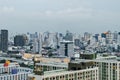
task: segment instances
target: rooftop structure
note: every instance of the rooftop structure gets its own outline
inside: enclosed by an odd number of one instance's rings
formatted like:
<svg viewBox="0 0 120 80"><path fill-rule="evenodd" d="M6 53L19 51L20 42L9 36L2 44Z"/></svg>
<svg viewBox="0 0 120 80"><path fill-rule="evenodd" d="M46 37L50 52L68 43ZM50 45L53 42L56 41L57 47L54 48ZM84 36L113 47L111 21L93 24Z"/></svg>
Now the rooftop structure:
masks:
<svg viewBox="0 0 120 80"><path fill-rule="evenodd" d="M80 70L84 69L93 68L94 66L94 62L91 60L87 60L81 59L79 60L71 61L69 64L68 70Z"/></svg>
<svg viewBox="0 0 120 80"><path fill-rule="evenodd" d="M68 69L68 64L66 63L55 63L53 62L49 63L51 62L47 63L39 62L41 63L37 63L36 62L34 71L37 75L39 70L39 72L42 71L40 72L50 71L62 69Z"/></svg>
<svg viewBox="0 0 120 80"><path fill-rule="evenodd" d="M57 67L61 67L68 68L68 64L64 63L53 63L55 62L47 63L43 63L39 62L41 63L36 63L36 66L50 66Z"/></svg>
<svg viewBox="0 0 120 80"><path fill-rule="evenodd" d="M80 59L96 59L97 55L96 53L82 53L84 54L80 54Z"/></svg>

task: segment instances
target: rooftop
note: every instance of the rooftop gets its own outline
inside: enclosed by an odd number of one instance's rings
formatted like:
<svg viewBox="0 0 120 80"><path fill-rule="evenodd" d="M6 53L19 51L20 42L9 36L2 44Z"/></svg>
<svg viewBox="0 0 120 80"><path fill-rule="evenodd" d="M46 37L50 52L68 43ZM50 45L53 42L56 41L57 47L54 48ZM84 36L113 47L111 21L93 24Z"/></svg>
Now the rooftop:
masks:
<svg viewBox="0 0 120 80"><path fill-rule="evenodd" d="M36 65L39 65L50 66L63 67L68 67L68 64L66 63L59 63L53 62L47 63L39 62L41 63L36 63Z"/></svg>
<svg viewBox="0 0 120 80"><path fill-rule="evenodd" d="M71 61L71 63L75 63L88 62L99 62L112 63L120 63L120 61L119 61L116 59L107 59L109 60L105 59L98 59L90 60L82 59L79 59Z"/></svg>
<svg viewBox="0 0 120 80"><path fill-rule="evenodd" d="M73 63L77 63L86 62L90 62L94 60L90 60L82 59L77 59L70 62Z"/></svg>

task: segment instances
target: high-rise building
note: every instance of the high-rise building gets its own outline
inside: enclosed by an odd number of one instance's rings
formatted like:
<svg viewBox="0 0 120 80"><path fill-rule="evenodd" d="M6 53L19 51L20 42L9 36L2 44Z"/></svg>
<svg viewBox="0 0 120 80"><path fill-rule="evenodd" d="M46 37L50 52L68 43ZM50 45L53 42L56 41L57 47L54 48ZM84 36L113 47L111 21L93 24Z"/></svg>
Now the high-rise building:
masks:
<svg viewBox="0 0 120 80"><path fill-rule="evenodd" d="M60 54L62 54L64 56L72 57L74 53L74 43L71 41L63 41L61 42L60 43Z"/></svg>
<svg viewBox="0 0 120 80"><path fill-rule="evenodd" d="M84 70L71 71L59 70L48 71L44 73L42 74L44 75L41 75L29 74L28 80L99 80L99 76L98 72L99 72L97 67L93 67L95 68L82 69Z"/></svg>
<svg viewBox="0 0 120 80"><path fill-rule="evenodd" d="M97 59L98 60L94 60L97 67L99 67L99 80L120 80L120 62L116 60L112 60L111 58L111 60Z"/></svg>
<svg viewBox="0 0 120 80"><path fill-rule="evenodd" d="M78 59L75 60L70 62L69 65L68 69L71 70L80 70L90 68L98 67L99 74L98 72L99 76L98 80L120 80L120 63L117 57L115 56L108 56L106 57L100 57L96 59L92 60Z"/></svg>
<svg viewBox="0 0 120 80"><path fill-rule="evenodd" d="M25 35L16 35L14 38L14 45L17 46L25 46L27 44L28 40L27 36Z"/></svg>
<svg viewBox="0 0 120 80"><path fill-rule="evenodd" d="M66 34L63 39L69 41L73 41L73 34L67 30L66 33Z"/></svg>
<svg viewBox="0 0 120 80"><path fill-rule="evenodd" d="M120 31L118 34L118 43L120 47Z"/></svg>
<svg viewBox="0 0 120 80"><path fill-rule="evenodd" d="M96 59L90 61L93 61L94 65L95 66L99 68L99 80L120 80L120 62L118 61L116 56L109 56L105 57L99 57ZM89 61L91 60L86 60L86 62Z"/></svg>
<svg viewBox="0 0 120 80"><path fill-rule="evenodd" d="M34 38L33 43L33 52L35 53L39 53L40 55L42 48L42 35L43 34L39 33L38 38Z"/></svg>
<svg viewBox="0 0 120 80"><path fill-rule="evenodd" d="M102 38L106 38L106 34L108 33L101 33L101 36Z"/></svg>
<svg viewBox="0 0 120 80"><path fill-rule="evenodd" d="M85 32L84 35L84 39L85 41L89 41L91 36L91 34L87 32Z"/></svg>
<svg viewBox="0 0 120 80"><path fill-rule="evenodd" d="M79 48L80 44L80 39L74 39L74 43L76 47L77 45Z"/></svg>
<svg viewBox="0 0 120 80"><path fill-rule="evenodd" d="M111 31L108 31L106 35L106 42L107 44L111 44L113 41L113 35Z"/></svg>
<svg viewBox="0 0 120 80"><path fill-rule="evenodd" d="M118 32L116 30L113 34L113 39L116 44L117 42L118 36Z"/></svg>
<svg viewBox="0 0 120 80"><path fill-rule="evenodd" d="M0 38L0 50L4 52L6 52L8 49L8 30L3 29L2 31L1 29Z"/></svg>
<svg viewBox="0 0 120 80"><path fill-rule="evenodd" d="M94 36L96 41L98 42L98 40L99 34L95 34L95 36Z"/></svg>

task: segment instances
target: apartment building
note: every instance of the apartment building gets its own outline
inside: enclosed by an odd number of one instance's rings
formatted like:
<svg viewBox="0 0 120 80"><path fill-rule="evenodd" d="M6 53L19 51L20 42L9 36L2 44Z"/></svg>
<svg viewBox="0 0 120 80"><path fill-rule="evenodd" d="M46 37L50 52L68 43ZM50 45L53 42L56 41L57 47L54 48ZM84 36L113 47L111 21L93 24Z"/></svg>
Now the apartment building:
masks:
<svg viewBox="0 0 120 80"><path fill-rule="evenodd" d="M61 71L56 70L58 71L53 71L50 73L51 72L46 72L46 74L42 75L38 75L30 74L28 78L28 80L35 80L33 79L38 80L99 80L99 72L97 67L93 67L95 68L83 69L83 70L69 71L64 71L63 70Z"/></svg>
<svg viewBox="0 0 120 80"><path fill-rule="evenodd" d="M5 64L0 64L0 80L27 80L28 78L28 74L31 74L32 72L32 70L28 68L23 68L18 65L11 63L13 64L9 64L8 66L3 65Z"/></svg>
<svg viewBox="0 0 120 80"><path fill-rule="evenodd" d="M99 60L94 60L95 62L96 67L99 67L99 80L120 80L120 62L116 60L106 60L100 59L102 60L97 59Z"/></svg>

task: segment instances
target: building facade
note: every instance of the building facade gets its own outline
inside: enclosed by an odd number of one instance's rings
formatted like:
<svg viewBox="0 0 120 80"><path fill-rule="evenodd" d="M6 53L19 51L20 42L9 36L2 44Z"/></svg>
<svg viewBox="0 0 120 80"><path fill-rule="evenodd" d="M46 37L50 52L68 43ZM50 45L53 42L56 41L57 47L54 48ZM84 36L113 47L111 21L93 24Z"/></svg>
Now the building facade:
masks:
<svg viewBox="0 0 120 80"><path fill-rule="evenodd" d="M71 57L73 56L74 52L74 45L73 41L63 41L61 42L60 43L60 54L64 56Z"/></svg>
<svg viewBox="0 0 120 80"><path fill-rule="evenodd" d="M14 38L14 45L17 46L25 46L27 44L28 40L27 36L25 35L16 35Z"/></svg>
<svg viewBox="0 0 120 80"><path fill-rule="evenodd" d="M0 50L4 52L6 52L8 49L8 30L1 30L0 37Z"/></svg>
<svg viewBox="0 0 120 80"><path fill-rule="evenodd" d="M120 62L116 60L107 60L97 59L99 60L95 60L96 67L99 67L99 80L120 80Z"/></svg>
<svg viewBox="0 0 120 80"><path fill-rule="evenodd" d="M9 66L2 66L5 64L0 64L0 80L27 80L28 78L28 74L31 74L32 72L32 70L27 68L23 68L18 65L14 64L10 64Z"/></svg>
<svg viewBox="0 0 120 80"><path fill-rule="evenodd" d="M52 72L52 73L47 72L47 74L41 75L29 75L29 76L28 80L33 80L33 78L36 80L99 80L99 76L98 72L99 74L98 69L97 67L93 67L95 68L83 69L85 70L71 71L61 71L57 72L56 70L56 72Z"/></svg>

